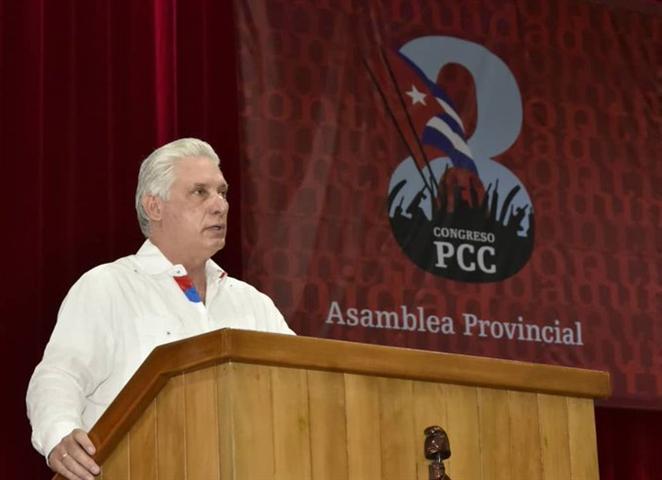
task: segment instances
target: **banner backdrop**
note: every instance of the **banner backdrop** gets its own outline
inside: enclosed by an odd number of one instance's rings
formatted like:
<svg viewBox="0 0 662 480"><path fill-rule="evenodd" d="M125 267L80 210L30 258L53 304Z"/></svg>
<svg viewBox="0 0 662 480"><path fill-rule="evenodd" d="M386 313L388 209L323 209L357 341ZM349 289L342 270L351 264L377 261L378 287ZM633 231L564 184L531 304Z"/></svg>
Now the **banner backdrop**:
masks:
<svg viewBox="0 0 662 480"><path fill-rule="evenodd" d="M334 2L251 0L236 3L241 98L243 245L244 277L270 294L299 334L610 370L614 389L613 404L659 408L662 389L662 195L660 69L662 14L658 5L642 9L577 0L551 2L479 0L468 2L432 1Z"/></svg>

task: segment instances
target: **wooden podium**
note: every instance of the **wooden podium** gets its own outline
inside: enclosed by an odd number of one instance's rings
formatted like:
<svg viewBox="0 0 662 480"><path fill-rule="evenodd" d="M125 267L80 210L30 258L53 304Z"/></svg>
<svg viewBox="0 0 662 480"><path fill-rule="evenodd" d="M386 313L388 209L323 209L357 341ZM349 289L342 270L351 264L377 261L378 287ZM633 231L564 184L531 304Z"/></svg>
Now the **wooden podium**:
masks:
<svg viewBox="0 0 662 480"><path fill-rule="evenodd" d="M264 480L268 479L299 480L428 480L428 463L423 452L425 427L438 424L448 432L453 456L444 462L452 480L475 480L598 479L593 398L608 396L610 389L608 373L571 368L329 340L233 330L221 330L156 348L89 433L98 450L96 458L102 469L103 480Z"/></svg>

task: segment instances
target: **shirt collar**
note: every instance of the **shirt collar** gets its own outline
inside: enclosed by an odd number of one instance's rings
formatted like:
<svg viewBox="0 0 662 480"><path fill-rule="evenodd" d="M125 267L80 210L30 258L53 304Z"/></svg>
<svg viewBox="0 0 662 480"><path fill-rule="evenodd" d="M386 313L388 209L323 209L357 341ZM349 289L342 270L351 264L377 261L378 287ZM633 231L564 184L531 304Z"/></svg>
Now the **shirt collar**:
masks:
<svg viewBox="0 0 662 480"><path fill-rule="evenodd" d="M147 238L133 258L142 270L151 275L167 274L171 276L179 276L188 275L184 266L180 264L173 264L165 257L157 246ZM208 282L218 279L224 278L227 274L222 268L211 259L208 259L205 265L205 271Z"/></svg>

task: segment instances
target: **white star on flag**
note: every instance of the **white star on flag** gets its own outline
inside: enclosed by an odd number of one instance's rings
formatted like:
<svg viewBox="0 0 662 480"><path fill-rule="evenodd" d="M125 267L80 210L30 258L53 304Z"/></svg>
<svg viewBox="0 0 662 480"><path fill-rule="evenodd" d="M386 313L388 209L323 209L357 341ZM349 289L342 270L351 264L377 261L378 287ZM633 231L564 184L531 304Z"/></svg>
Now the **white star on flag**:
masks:
<svg viewBox="0 0 662 480"><path fill-rule="evenodd" d="M426 105L425 100L426 95L416 89L415 85L412 84L411 90L404 93L411 97L412 101L412 105L419 103L423 104L421 105Z"/></svg>

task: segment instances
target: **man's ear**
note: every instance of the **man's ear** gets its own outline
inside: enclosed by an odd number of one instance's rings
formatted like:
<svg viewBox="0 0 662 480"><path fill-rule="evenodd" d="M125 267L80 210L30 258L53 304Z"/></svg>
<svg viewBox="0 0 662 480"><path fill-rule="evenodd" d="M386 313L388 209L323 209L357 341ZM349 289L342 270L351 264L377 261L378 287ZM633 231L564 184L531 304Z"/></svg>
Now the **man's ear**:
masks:
<svg viewBox="0 0 662 480"><path fill-rule="evenodd" d="M155 195L150 195L148 194L143 196L142 200L142 204L145 211L148 217L152 221L160 221L162 218L162 212L163 202L161 198Z"/></svg>

